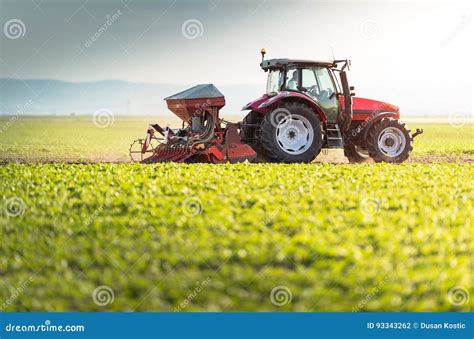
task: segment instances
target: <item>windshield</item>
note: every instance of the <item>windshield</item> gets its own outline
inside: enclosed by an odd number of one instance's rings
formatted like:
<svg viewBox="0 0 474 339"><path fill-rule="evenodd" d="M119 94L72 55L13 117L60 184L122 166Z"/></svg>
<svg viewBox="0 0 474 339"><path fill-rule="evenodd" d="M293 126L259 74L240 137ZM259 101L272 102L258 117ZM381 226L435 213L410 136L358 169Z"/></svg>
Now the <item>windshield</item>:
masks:
<svg viewBox="0 0 474 339"><path fill-rule="evenodd" d="M275 93L279 92L282 85L283 72L280 70L271 70L269 73L267 83L266 93L268 94Z"/></svg>

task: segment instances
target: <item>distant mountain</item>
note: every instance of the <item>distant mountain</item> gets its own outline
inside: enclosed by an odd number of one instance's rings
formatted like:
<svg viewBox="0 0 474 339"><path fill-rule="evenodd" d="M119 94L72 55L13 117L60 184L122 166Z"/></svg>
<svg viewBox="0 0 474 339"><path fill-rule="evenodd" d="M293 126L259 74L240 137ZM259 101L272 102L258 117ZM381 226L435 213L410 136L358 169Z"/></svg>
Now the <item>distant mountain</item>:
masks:
<svg viewBox="0 0 474 339"><path fill-rule="evenodd" d="M54 80L25 80L0 78L0 115L56 115L91 114L100 109L107 109L118 115L164 115L171 114L167 109L163 98L184 90L196 84L182 85L146 83L138 83L116 80L108 80L93 82L69 82ZM229 115L237 115L246 103L264 93L264 86L250 85L243 85L221 86L215 84L218 89L225 95L227 103L222 112Z"/></svg>

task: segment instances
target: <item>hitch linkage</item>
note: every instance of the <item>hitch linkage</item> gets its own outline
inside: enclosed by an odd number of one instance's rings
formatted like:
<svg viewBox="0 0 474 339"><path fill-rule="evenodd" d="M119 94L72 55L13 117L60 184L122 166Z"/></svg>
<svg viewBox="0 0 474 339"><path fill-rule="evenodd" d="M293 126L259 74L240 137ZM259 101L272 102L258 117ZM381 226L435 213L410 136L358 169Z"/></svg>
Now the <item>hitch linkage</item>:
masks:
<svg viewBox="0 0 474 339"><path fill-rule="evenodd" d="M412 138L414 138L419 135L423 133L424 132L423 129L421 129L417 128L415 133L412 134Z"/></svg>

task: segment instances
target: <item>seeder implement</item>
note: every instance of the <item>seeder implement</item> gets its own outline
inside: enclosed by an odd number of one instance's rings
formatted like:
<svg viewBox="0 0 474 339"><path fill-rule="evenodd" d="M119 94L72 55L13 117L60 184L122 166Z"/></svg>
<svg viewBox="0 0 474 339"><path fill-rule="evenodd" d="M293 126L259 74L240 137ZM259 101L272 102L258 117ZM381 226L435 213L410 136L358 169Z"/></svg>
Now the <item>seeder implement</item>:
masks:
<svg viewBox="0 0 474 339"><path fill-rule="evenodd" d="M214 85L198 85L172 96L165 98L169 109L183 121L183 128L177 129L163 128L157 124L152 124L148 127L145 139L136 140L129 149L132 160L146 163L165 162L169 161L178 162L207 162L214 163L251 161L256 157L256 152L248 145L241 143L239 132L239 124L226 122L219 118L219 111L225 104L225 98Z"/></svg>

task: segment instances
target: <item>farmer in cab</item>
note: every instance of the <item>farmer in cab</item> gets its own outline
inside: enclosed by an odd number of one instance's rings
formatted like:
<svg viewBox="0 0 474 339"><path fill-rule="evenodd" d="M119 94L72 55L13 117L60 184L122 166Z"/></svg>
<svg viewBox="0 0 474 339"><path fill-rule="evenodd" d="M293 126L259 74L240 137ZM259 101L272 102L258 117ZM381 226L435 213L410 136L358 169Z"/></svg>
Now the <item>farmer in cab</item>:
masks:
<svg viewBox="0 0 474 339"><path fill-rule="evenodd" d="M292 78L288 81L287 88L288 89L293 90L297 90L298 82L298 70L295 70L292 75Z"/></svg>

